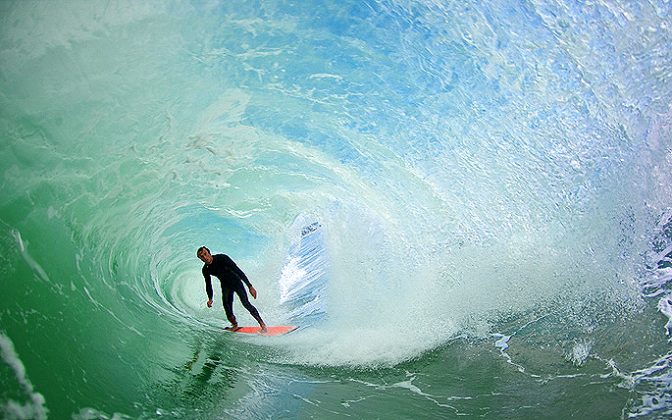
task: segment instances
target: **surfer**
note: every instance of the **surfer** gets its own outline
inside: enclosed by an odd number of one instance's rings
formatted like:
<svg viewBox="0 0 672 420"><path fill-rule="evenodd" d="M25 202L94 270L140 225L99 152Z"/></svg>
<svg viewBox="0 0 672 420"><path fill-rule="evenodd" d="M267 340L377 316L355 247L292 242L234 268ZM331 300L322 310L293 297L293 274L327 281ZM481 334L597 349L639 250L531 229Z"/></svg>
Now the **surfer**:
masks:
<svg viewBox="0 0 672 420"><path fill-rule="evenodd" d="M259 324L263 333L267 331L266 325L259 314L258 310L251 304L247 296L243 283L247 286L253 298L256 299L257 293L242 270L238 267L230 257L224 254L218 254L212 255L209 249L202 245L197 251L197 256L204 264L202 271L206 285L206 292L208 296L207 306L212 307L213 290L211 280L211 274L220 280L223 304L227 318L232 325L229 329L234 331L239 328L233 310L233 294L236 293L243 305L255 319Z"/></svg>

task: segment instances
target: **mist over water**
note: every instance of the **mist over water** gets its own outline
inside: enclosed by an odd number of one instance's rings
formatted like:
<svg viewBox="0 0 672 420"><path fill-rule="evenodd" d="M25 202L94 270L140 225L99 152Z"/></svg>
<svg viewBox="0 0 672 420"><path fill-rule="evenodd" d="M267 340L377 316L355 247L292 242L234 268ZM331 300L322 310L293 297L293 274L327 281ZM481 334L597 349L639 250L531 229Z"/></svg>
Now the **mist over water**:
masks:
<svg viewBox="0 0 672 420"><path fill-rule="evenodd" d="M406 1L349 2L85 1L57 2L7 1L0 4L0 292L0 410L6 418L106 418L405 417L450 418L461 415L497 418L582 417L665 417L672 412L669 335L672 310L670 259L672 92L671 8L668 3L458 2ZM202 245L231 256L248 275L260 295L254 303L269 324L297 324L300 330L278 339L236 337L221 331L227 325L216 286L214 308L208 309L196 248ZM236 303L241 325L255 321Z"/></svg>

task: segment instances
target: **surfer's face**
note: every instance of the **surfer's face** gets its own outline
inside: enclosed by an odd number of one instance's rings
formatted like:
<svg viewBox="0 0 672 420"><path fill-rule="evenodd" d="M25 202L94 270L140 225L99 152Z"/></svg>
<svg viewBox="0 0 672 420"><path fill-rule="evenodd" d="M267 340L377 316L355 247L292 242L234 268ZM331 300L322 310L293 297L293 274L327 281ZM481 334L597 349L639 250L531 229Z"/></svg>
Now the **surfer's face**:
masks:
<svg viewBox="0 0 672 420"><path fill-rule="evenodd" d="M204 249L198 254L198 258L204 262L204 263L209 264L212 262L213 258L211 254L207 249Z"/></svg>

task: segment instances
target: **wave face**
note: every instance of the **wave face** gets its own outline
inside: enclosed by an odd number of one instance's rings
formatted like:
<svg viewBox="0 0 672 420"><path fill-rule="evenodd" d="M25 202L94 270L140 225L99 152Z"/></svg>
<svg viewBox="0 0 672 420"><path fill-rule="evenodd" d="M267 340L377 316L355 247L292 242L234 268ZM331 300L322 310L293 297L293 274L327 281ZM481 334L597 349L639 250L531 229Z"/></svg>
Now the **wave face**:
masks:
<svg viewBox="0 0 672 420"><path fill-rule="evenodd" d="M666 2L445 2L402 0L319 2L120 1L10 2L0 3L0 173L0 293L0 408L5 418L268 417L449 417L459 415L528 418L567 416L652 417L672 415L671 320L672 193L672 7ZM302 329L279 339L241 338L221 333L226 323L216 286L215 308L208 310L196 248L204 244L233 258L260 292L255 304L270 324L296 323ZM235 308L241 324L254 322L239 304Z"/></svg>

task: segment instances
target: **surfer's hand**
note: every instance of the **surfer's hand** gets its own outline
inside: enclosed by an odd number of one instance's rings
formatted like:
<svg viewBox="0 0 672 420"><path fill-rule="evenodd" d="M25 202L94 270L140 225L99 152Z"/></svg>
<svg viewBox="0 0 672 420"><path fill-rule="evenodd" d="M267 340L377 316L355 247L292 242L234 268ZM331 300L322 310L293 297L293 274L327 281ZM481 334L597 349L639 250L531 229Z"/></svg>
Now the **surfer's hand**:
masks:
<svg viewBox="0 0 672 420"><path fill-rule="evenodd" d="M255 300L257 298L257 294L256 289L252 286L250 286L249 289L250 293Z"/></svg>
<svg viewBox="0 0 672 420"><path fill-rule="evenodd" d="M207 305L208 307L212 307L213 302L212 300L208 300Z"/></svg>

